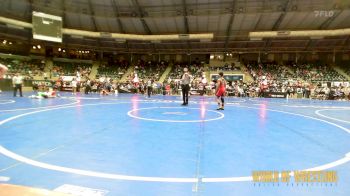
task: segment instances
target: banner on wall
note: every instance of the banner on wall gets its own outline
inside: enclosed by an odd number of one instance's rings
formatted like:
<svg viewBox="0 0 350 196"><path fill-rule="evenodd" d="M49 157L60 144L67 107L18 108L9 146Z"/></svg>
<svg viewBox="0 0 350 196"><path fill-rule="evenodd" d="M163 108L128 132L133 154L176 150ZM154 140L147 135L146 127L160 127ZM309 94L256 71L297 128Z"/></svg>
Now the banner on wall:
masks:
<svg viewBox="0 0 350 196"><path fill-rule="evenodd" d="M74 77L75 79L75 76L74 76L63 76L61 77L63 81L72 81Z"/></svg>
<svg viewBox="0 0 350 196"><path fill-rule="evenodd" d="M340 86L345 87L349 87L350 83L349 85L349 82L332 82L332 86L339 87Z"/></svg>
<svg viewBox="0 0 350 196"><path fill-rule="evenodd" d="M225 74L224 76L225 80L230 81L228 82L237 81L243 81L244 77L244 75L240 74ZM210 76L211 80L212 80L216 81L219 77L219 75L217 74L211 74Z"/></svg>
<svg viewBox="0 0 350 196"><path fill-rule="evenodd" d="M287 97L287 93L283 92L264 92L263 95L264 98L285 98Z"/></svg>

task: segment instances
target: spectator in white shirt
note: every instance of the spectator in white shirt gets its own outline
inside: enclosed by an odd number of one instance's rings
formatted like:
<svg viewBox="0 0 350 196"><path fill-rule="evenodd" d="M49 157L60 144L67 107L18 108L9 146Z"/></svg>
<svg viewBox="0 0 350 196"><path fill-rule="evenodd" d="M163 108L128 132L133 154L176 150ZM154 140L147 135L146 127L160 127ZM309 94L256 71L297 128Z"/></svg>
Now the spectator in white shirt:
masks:
<svg viewBox="0 0 350 196"><path fill-rule="evenodd" d="M73 78L71 82L72 90L72 94L75 95L76 93L77 86L77 82L75 78Z"/></svg>

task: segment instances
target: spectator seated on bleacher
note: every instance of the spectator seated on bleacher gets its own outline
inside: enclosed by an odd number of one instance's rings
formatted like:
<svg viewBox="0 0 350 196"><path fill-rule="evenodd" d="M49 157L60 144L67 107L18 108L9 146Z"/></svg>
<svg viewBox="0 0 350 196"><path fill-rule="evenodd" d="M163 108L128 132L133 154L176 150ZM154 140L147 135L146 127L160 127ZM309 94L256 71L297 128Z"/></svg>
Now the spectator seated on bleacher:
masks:
<svg viewBox="0 0 350 196"><path fill-rule="evenodd" d="M186 63L176 63L173 67L173 68L169 74L168 82L173 81L178 82L176 81L180 81L183 74L183 69L186 68L184 67L189 68L189 72L192 77L192 79L191 86L197 88L200 81L202 80L203 76L204 69L204 65L200 63L194 63L190 65L189 65ZM175 91L179 88L179 85L175 84L175 88L177 88Z"/></svg>
<svg viewBox="0 0 350 196"><path fill-rule="evenodd" d="M238 66L234 66L236 65L233 63L229 64L229 63L224 64L226 65L220 66L210 66L209 69L211 71L215 71L219 72L224 71L239 71L242 69Z"/></svg>
<svg viewBox="0 0 350 196"><path fill-rule="evenodd" d="M96 78L98 78L102 76L109 77L118 80L125 74L128 68L129 64L129 62L124 60L121 60L119 61L104 63L101 65L99 67L97 71L98 71Z"/></svg>
<svg viewBox="0 0 350 196"><path fill-rule="evenodd" d="M6 67L7 65L8 70L4 78L12 78L15 73L18 73L24 77L24 79L29 80L33 79L36 76L42 76L44 75L45 61L37 59L27 60L16 59L4 58L0 58L0 63L5 65Z"/></svg>
<svg viewBox="0 0 350 196"><path fill-rule="evenodd" d="M135 70L141 80L147 80L151 79L155 81L158 81L164 72L168 65L168 62L164 61L159 62L159 63L151 61L146 62L141 60L139 60L137 64L135 66Z"/></svg>
<svg viewBox="0 0 350 196"><path fill-rule="evenodd" d="M54 63L53 67L51 71L53 76L55 77L62 76L75 76L77 72L80 72L82 78L83 77L88 77L91 72L92 64L83 63L69 62L54 62Z"/></svg>
<svg viewBox="0 0 350 196"><path fill-rule="evenodd" d="M341 75L337 72L330 66L326 64L322 65L323 64L292 64L294 65L290 66L296 74L297 77L302 79L306 81L318 82L321 81L345 81L346 79L345 77Z"/></svg>

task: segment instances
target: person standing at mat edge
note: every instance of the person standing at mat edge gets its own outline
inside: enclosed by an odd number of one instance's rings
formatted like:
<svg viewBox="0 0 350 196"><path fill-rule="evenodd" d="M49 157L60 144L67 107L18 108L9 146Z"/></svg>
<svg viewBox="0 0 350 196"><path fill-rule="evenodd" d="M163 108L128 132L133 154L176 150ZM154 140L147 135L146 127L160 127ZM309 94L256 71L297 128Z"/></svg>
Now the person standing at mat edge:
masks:
<svg viewBox="0 0 350 196"><path fill-rule="evenodd" d="M188 105L188 96L190 88L189 83L190 85L191 75L189 75L188 70L187 68L184 68L184 73L181 79L182 94L183 98L183 104L181 105L185 106Z"/></svg>
<svg viewBox="0 0 350 196"><path fill-rule="evenodd" d="M17 92L17 88L18 89L20 93L20 97L23 97L22 92L22 88L23 78L24 77L20 76L17 72L14 77L13 76L12 81L14 89L14 93L13 94L15 98L16 96Z"/></svg>
<svg viewBox="0 0 350 196"><path fill-rule="evenodd" d="M150 98L152 91L153 80L151 79L150 78L147 82L147 92L148 98Z"/></svg>
<svg viewBox="0 0 350 196"><path fill-rule="evenodd" d="M216 92L215 94L217 98L217 100L219 107L217 110L224 110L224 97L226 90L226 79L225 81L223 72L220 72L219 74L220 78L217 80L216 87Z"/></svg>

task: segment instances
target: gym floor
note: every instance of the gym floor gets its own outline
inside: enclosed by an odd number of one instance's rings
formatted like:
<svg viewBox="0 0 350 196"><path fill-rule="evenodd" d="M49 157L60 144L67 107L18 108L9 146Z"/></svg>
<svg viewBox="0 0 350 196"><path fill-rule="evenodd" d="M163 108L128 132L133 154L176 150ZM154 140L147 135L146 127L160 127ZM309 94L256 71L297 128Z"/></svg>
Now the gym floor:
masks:
<svg viewBox="0 0 350 196"><path fill-rule="evenodd" d="M102 96L96 94L75 96L64 92L59 98L45 99L30 99L28 93L23 97L12 97L11 92L1 92L0 97L0 183L19 185L75 194L77 192L93 195L325 195L350 195L350 101L325 101L298 99L226 98L225 111L216 111L217 106L213 97L192 96L188 106L181 106L181 96L153 96L149 99L141 95L125 94ZM252 172L266 170L270 171L303 170L336 170L338 177L338 183L261 183L252 181Z"/></svg>

